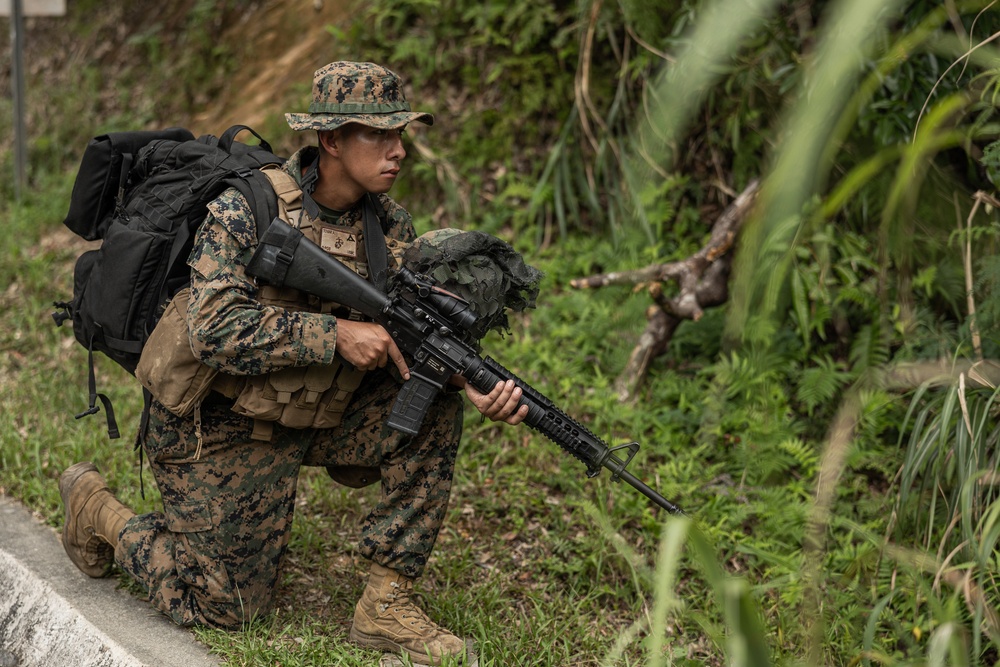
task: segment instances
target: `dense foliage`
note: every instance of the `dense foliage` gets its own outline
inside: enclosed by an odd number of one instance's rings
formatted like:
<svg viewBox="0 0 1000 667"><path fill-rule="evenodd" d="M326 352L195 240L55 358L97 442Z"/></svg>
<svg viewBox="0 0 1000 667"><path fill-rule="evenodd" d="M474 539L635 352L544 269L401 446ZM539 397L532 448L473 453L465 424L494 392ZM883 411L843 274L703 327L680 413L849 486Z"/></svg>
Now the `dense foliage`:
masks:
<svg viewBox="0 0 1000 667"><path fill-rule="evenodd" d="M540 664L894 664L996 664L1000 656L996 403L1000 273L996 190L1000 169L997 112L1000 15L986 1L872 0L567 1L373 0L329 28L324 57L363 57L385 63L406 76L414 106L435 112L436 125L410 138L412 167L398 193L425 228L442 224L481 229L507 237L548 274L538 311L516 321L511 336L489 342L502 361L600 432L644 442L634 468L696 517L694 523L664 521L624 486L580 479L580 471L523 432L470 422L453 512L431 578L444 618L478 638L485 664L516 664L534 648ZM38 49L39 103L31 107L33 199L11 211L17 233L3 239L0 393L0 484L58 522L58 499L45 484L76 456L100 452L120 480L135 477L93 427L84 437L53 422L69 398L50 385L19 393L38 374L76 385L70 348L40 322L49 301L67 288L70 249L46 244L65 200L77 146L96 129L66 119L100 118L101 130L165 123L197 113L253 53L232 28L241 16L261 16L281 3L189 0L170 9L161 3L107 3L106 21L130 27L102 47L83 3L66 20L83 53ZM761 204L741 236L730 303L680 327L633 404L615 405L611 385L643 323L644 297L613 290L583 293L565 288L572 277L685 258L702 245L714 220L751 179L764 178ZM285 586L288 607L241 638L202 635L237 664L310 664L342 649L322 638L338 631L312 590L331 571L354 573L335 554L351 552L345 526L365 502L309 477ZM321 589L318 598L352 598L342 590ZM272 115L299 106L276 101Z"/></svg>

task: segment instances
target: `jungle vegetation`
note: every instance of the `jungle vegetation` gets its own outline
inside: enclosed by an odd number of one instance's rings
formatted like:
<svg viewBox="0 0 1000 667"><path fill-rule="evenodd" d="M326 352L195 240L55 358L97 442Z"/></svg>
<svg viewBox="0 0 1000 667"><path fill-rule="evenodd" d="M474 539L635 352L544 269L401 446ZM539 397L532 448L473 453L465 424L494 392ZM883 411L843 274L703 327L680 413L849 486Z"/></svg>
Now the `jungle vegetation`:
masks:
<svg viewBox="0 0 1000 667"><path fill-rule="evenodd" d="M469 416L449 520L422 586L431 615L477 642L481 665L967 665L1000 664L1000 485L997 469L1000 179L1000 11L993 0L369 0L317 22L322 2L199 0L167 3L78 1L64 19L29 20L29 182L19 202L7 177L0 180L7 231L0 241L0 491L20 499L54 527L62 523L55 479L79 458L95 459L119 493L142 512L156 509L155 488L140 496L138 463L128 443L108 442L100 420L72 420L86 400L85 352L48 319L52 301L67 297L80 244L60 229L79 158L89 137L109 130L209 124L205 116L254 98L257 128L285 153L301 141L284 128L282 113L305 105L308 78L276 95L254 96L253 75L281 66L269 33L290 41L319 25L311 60L358 59L378 61L403 74L412 106L434 112L435 127L408 133L408 171L393 194L413 213L420 232L443 225L485 231L506 239L547 274L537 309L513 320L510 333L483 341L487 351L612 443L637 439L643 447L629 468L687 511L689 518L664 517L626 486L584 476L578 463L526 429L497 426ZM363 571L351 539L373 491L350 492L311 470L300 481L299 513L276 610L238 634L199 630L196 635L232 665L372 664L377 658L344 642ZM109 363L98 368L126 424L142 407L133 379ZM0 138L11 136L9 95L4 96ZM12 174L11 142L2 138L0 164Z"/></svg>

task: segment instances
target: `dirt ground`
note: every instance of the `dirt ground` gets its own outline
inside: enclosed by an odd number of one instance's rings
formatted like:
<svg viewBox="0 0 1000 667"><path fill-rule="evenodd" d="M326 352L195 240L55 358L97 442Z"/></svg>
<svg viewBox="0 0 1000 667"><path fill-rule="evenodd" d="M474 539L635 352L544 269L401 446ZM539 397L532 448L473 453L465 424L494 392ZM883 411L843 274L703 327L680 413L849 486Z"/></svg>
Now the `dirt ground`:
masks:
<svg viewBox="0 0 1000 667"><path fill-rule="evenodd" d="M139 0L130 3L109 2L95 15L82 3L69 5L67 17L25 17L22 39L27 131L31 140L53 134L53 128L71 123L86 123L98 130L102 118L84 117L65 118L66 108L50 102L64 90L73 95L82 90L95 89L90 104L81 106L109 118L129 113L135 99L154 100L156 92L144 88L143 61L151 53L169 63L184 47L197 5L193 0L163 3L158 0ZM305 110L309 100L309 87L314 71L335 58L329 26L339 23L349 12L353 0L249 0L227 14L224 24L203 27L209 39L216 39L228 57L238 52L237 70L216 95L214 91L196 104L191 116L171 118L173 124L188 126L195 134L218 134L236 122L258 127L269 113ZM0 96L11 100L13 69L11 38L6 28L0 32ZM0 152L12 150L13 136L0 131ZM94 70L99 72L100 82L80 83ZM152 119L135 115L136 129ZM10 120L0 119L0 129ZM350 57L364 60L363 54Z"/></svg>
<svg viewBox="0 0 1000 667"><path fill-rule="evenodd" d="M233 124L242 123L255 127L260 125L275 100L289 99L291 86L304 87L312 78L313 72L331 60L329 45L332 39L327 28L344 17L350 6L350 0L279 0L269 2L245 22L232 28L243 33L242 38L255 44L254 51L259 56L241 68L227 94L220 96L191 121L192 131L217 133ZM301 101L303 112L308 104L308 96Z"/></svg>

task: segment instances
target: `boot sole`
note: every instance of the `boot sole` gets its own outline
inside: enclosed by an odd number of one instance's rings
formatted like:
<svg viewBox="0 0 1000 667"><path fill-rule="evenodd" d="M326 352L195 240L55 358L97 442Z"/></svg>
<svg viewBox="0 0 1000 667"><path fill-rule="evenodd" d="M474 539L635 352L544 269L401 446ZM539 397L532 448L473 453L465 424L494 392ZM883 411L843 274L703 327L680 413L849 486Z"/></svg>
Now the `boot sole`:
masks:
<svg viewBox="0 0 1000 667"><path fill-rule="evenodd" d="M372 635L359 631L352 625L348 638L354 643L364 647L387 651L398 655L405 654L409 656L412 661L420 665L428 665L432 667L440 664L445 658L435 658L425 653L415 653L385 637L377 635ZM448 657L464 663L464 651L462 655L449 655Z"/></svg>
<svg viewBox="0 0 1000 667"><path fill-rule="evenodd" d="M94 566L85 560L78 550L69 546L71 535L75 530L71 531L71 517L69 511L68 499L73 488L81 476L89 472L99 472L94 464L89 462L80 462L66 469L60 477L59 484L60 493L65 512L65 519L62 534L62 542L67 555L75 566L85 574L93 578L102 578L107 576L113 562L113 557L106 564Z"/></svg>

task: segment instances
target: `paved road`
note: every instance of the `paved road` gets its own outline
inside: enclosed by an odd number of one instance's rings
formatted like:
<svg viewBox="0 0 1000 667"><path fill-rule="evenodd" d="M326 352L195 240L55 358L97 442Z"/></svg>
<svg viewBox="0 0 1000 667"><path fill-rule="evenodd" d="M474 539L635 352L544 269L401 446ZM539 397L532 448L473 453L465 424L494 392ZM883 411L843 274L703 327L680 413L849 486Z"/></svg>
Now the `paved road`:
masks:
<svg viewBox="0 0 1000 667"><path fill-rule="evenodd" d="M141 600L116 588L117 579L91 579L77 570L65 555L55 531L39 522L21 505L9 497L0 496L0 667L219 667L221 662L209 654L190 632L178 627Z"/></svg>

